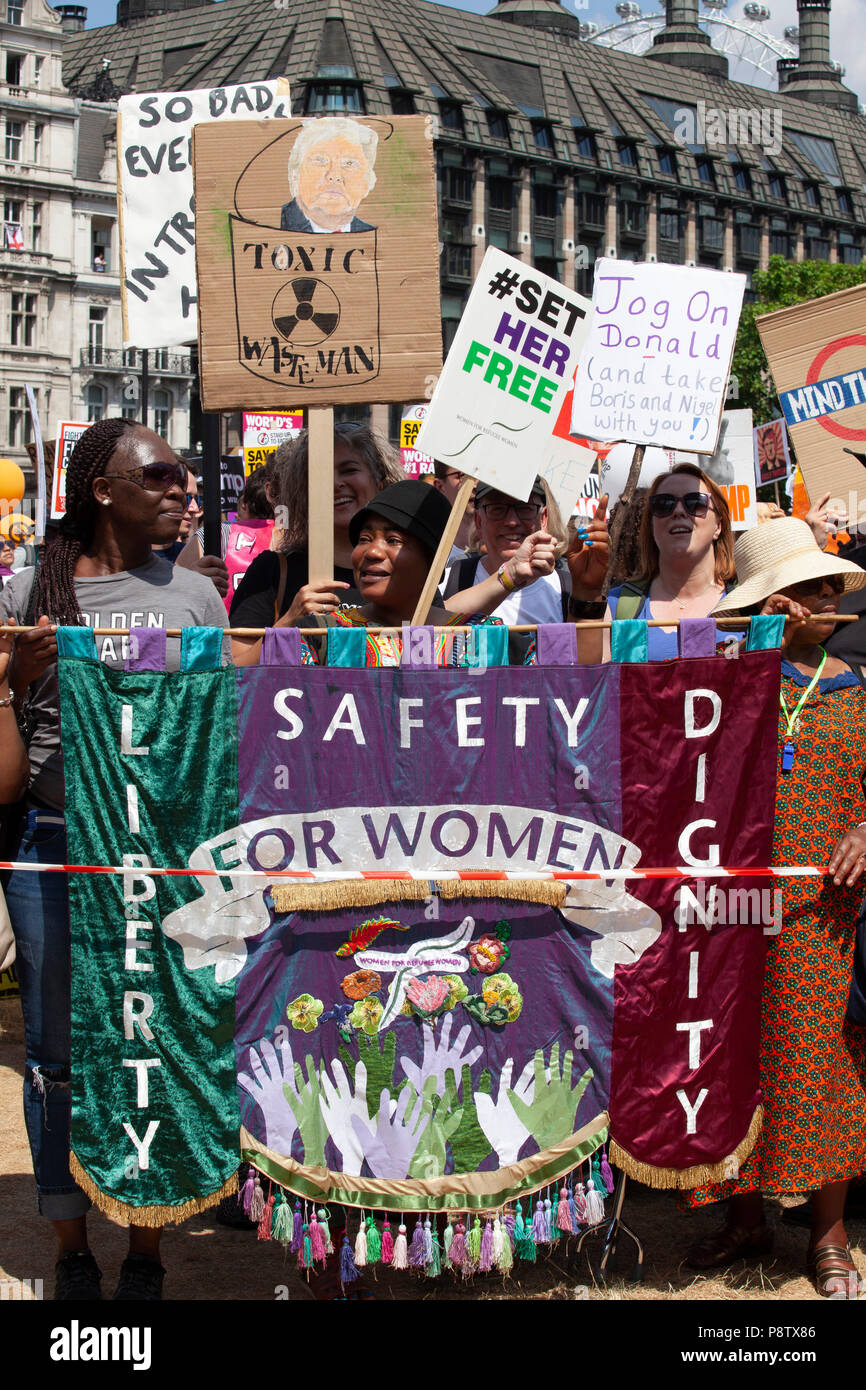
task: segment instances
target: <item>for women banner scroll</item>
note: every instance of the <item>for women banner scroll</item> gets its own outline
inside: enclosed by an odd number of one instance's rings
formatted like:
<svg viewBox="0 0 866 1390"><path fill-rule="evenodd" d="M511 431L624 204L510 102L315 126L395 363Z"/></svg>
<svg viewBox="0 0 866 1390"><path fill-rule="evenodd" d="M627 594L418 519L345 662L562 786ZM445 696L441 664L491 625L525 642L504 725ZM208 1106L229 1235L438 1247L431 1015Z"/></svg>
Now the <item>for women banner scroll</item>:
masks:
<svg viewBox="0 0 866 1390"><path fill-rule="evenodd" d="M559 1180L611 1136L613 1157L649 1182L685 1186L724 1174L751 1149L760 1121L757 1046L764 935L776 922L752 879L703 883L702 868L768 864L773 820L779 654L771 652L654 664L470 669L364 669L266 665L241 669L113 672L86 658L60 657L71 862L124 867L124 875L72 875L74 1080L72 1145L76 1176L101 1206L141 1221L179 1217L213 1201L231 1184L240 1153L282 1188L303 1197L385 1210L491 1209ZM622 878L622 870L693 865L694 880ZM187 875L160 875L153 868L189 868ZM557 872L599 876L556 882Z"/></svg>

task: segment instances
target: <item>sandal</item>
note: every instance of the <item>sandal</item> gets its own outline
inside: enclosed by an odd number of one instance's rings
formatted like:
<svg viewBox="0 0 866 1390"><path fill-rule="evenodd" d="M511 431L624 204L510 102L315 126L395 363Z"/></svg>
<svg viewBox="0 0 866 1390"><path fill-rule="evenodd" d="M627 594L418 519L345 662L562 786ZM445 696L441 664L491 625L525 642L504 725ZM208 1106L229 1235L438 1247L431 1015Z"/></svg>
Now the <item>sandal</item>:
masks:
<svg viewBox="0 0 866 1390"><path fill-rule="evenodd" d="M765 1221L751 1229L738 1226L725 1225L713 1234L691 1247L685 1261L690 1267L700 1270L706 1270L728 1266L741 1258L768 1255L773 1248L773 1234Z"/></svg>
<svg viewBox="0 0 866 1390"><path fill-rule="evenodd" d="M814 1282L818 1292L822 1297L837 1300L858 1299L866 1290L866 1284L852 1261L850 1247L827 1243L809 1250L807 1263L808 1271ZM845 1288L831 1288L840 1281L844 1281Z"/></svg>

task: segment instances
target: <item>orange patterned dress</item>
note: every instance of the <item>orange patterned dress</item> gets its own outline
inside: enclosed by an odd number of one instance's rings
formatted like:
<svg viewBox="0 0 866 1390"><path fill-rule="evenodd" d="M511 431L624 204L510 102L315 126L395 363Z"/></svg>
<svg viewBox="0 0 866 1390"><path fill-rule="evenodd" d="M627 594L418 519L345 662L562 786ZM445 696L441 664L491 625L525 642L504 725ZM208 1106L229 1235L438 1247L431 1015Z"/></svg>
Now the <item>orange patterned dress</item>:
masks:
<svg viewBox="0 0 866 1390"><path fill-rule="evenodd" d="M762 1005L761 1081L764 1094L764 1123L758 1142L735 1180L694 1190L688 1204L698 1206L741 1192L802 1193L866 1171L866 1028L846 1024L845 1014L852 975L856 920L863 896L863 881L854 888L836 887L829 878L777 879L782 895L782 932L769 941ZM826 864L839 837L866 819L862 781L866 759L866 694L851 672L821 680L801 713L794 764L790 772L780 771L785 725L780 713L779 763L773 864ZM809 682L792 664L782 661L781 694L791 714Z"/></svg>

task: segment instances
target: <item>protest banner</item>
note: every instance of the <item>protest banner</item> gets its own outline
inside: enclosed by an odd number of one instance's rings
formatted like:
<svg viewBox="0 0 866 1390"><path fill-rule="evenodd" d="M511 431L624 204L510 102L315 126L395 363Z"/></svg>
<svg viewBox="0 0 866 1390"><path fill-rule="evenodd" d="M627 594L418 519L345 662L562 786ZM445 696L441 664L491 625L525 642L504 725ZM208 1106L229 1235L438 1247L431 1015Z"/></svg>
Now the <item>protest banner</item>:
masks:
<svg viewBox="0 0 866 1390"><path fill-rule="evenodd" d="M782 410L810 498L817 499L828 493L847 502L852 517L859 515L861 498L866 502L866 474L860 461L845 449L866 453L866 333L862 330L866 313L866 286L861 285L759 317L756 322L777 391Z"/></svg>
<svg viewBox="0 0 866 1390"><path fill-rule="evenodd" d="M304 427L302 411L288 411L281 414L244 412L242 423L244 470L246 476L265 463L281 444L297 436Z"/></svg>
<svg viewBox="0 0 866 1390"><path fill-rule="evenodd" d="M756 485L760 487L787 479L790 469L790 455L786 428L784 420L778 419L754 428L754 462Z"/></svg>
<svg viewBox="0 0 866 1390"><path fill-rule="evenodd" d="M239 498L245 483L245 476L243 468L243 460L241 455L221 455L220 460L220 510L225 513L231 513L236 510ZM200 465L202 460L195 461Z"/></svg>
<svg viewBox="0 0 866 1390"><path fill-rule="evenodd" d="M433 471L434 460L431 456L422 452L416 447L418 434L426 414L427 407L425 403L404 406L401 422L400 443L401 461L408 478L417 478Z"/></svg>
<svg viewBox="0 0 866 1390"><path fill-rule="evenodd" d="M256 114L259 119L286 115L290 110L289 83L282 77L272 81L188 91L140 93L119 98L117 122L118 208L124 345L145 349L180 346L197 340L197 292L194 251L195 223L191 151L192 128L199 122L233 123Z"/></svg>
<svg viewBox="0 0 866 1390"><path fill-rule="evenodd" d="M410 634L404 669L356 669L355 632L330 631L331 667L299 665L300 642L265 645L273 664L220 669L222 630L193 631L179 675L155 671L161 634L138 631L125 672L96 661L93 633L65 628L57 641L70 862L123 868L71 876L74 1177L104 1210L144 1225L184 1217L231 1190L240 1153L285 1194L388 1211L495 1209L574 1175L610 1132L612 1159L645 1182L684 1187L721 1178L750 1151L760 1124L758 1044L764 936L776 917L751 913L753 879L724 878L724 902L700 877L712 865L765 866L772 847L779 653L745 652L736 662L709 655L661 663L429 669L429 633ZM641 874L660 865L683 865L695 878ZM557 872L589 878L555 882Z"/></svg>
<svg viewBox="0 0 866 1390"><path fill-rule="evenodd" d="M243 577L255 557L259 554L269 549L274 527L274 519L252 519L242 522L236 521L231 524L224 556L229 576L229 587L224 599L226 610L230 613L232 600Z"/></svg>
<svg viewBox="0 0 866 1390"><path fill-rule="evenodd" d="M249 399L252 379L263 410L421 399L441 363L437 222L432 139L424 116L388 118L334 117L234 124L228 134L215 124L197 126L193 137L202 390L206 410L241 409ZM411 305L411 331L407 331L407 311Z"/></svg>
<svg viewBox="0 0 866 1390"><path fill-rule="evenodd" d="M591 326L582 350L577 376L571 425L573 434L712 454L716 447L746 281L745 276L700 268L601 259L596 262Z"/></svg>
<svg viewBox="0 0 866 1390"><path fill-rule="evenodd" d="M703 470L723 491L728 502L733 531L746 530L757 524L757 501L754 468L753 419L751 410L725 411L722 417L717 448L712 457L696 459Z"/></svg>
<svg viewBox="0 0 866 1390"><path fill-rule="evenodd" d="M50 515L51 520L59 520L65 513L65 485L67 465L72 452L76 444L88 427L87 424L75 422L60 422L57 427L57 433L54 451L54 469L51 496Z"/></svg>
<svg viewBox="0 0 866 1390"><path fill-rule="evenodd" d="M552 446L553 431L564 398L572 385L578 356L585 334L590 303L546 275L489 246L483 260L418 437L418 448L519 500L526 501L544 455ZM575 478L575 499L591 462Z"/></svg>

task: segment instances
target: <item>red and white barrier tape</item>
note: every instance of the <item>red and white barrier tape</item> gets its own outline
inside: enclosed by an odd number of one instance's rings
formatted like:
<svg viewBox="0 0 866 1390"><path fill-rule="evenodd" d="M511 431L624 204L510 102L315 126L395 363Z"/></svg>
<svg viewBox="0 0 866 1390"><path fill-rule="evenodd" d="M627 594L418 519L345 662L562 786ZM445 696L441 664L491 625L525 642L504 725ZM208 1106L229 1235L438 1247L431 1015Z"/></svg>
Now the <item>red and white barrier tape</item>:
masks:
<svg viewBox="0 0 866 1390"><path fill-rule="evenodd" d="M428 872L388 871L348 871L342 872L198 868L174 868L144 865L115 866L68 864L42 864L0 860L0 871L13 871L76 874L192 877L196 878L261 879L269 882L279 880L323 882L366 880L429 881L588 881L721 878L728 877L786 877L825 876L829 871L826 866L720 867L700 868L689 866L617 869L598 871L461 871L432 869Z"/></svg>

